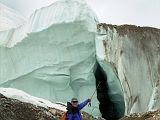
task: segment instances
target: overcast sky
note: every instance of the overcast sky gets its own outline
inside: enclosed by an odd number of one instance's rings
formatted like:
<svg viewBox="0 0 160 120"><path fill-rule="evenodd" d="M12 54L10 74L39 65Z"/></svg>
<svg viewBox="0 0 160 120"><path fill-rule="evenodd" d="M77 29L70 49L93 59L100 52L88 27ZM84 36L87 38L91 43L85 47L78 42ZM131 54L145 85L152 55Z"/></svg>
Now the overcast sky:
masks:
<svg viewBox="0 0 160 120"><path fill-rule="evenodd" d="M131 24L143 26L151 26L160 28L160 0L87 0L88 3L91 7L96 13L98 17L100 22L102 22L114 24ZM54 2L56 0L0 0L0 2L20 12L23 16L27 16L27 17L36 9L50 4Z"/></svg>

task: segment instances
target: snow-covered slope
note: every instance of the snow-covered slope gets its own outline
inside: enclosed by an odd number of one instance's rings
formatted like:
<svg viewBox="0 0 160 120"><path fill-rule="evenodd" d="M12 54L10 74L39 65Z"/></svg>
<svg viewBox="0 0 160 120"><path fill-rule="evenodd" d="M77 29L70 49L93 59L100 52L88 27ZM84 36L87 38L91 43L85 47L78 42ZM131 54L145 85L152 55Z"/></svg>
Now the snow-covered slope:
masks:
<svg viewBox="0 0 160 120"><path fill-rule="evenodd" d="M23 25L17 28L6 31L0 32L0 75L0 86L16 88L27 92L35 96L44 98L50 100L54 102L58 101L65 102L69 101L73 97L78 97L80 101L89 97L90 97L91 93L96 89L95 84L94 69L96 65L95 50L95 40L97 20L94 14L84 1L72 0L61 0L49 6L38 10L32 14L29 20ZM94 95L93 106L85 109L86 111L95 115L100 115L98 107L98 101Z"/></svg>
<svg viewBox="0 0 160 120"><path fill-rule="evenodd" d="M66 111L66 107L62 105L58 104L51 103L51 102L44 99L35 97L28 94L20 90L15 89L11 88L0 88L0 94L4 95L6 97L15 99L23 102L30 103L37 106L46 108L46 109L50 108L54 108L59 110Z"/></svg>
<svg viewBox="0 0 160 120"><path fill-rule="evenodd" d="M51 103L51 102L40 98L34 97L22 91L16 89L10 88L0 88L0 119L3 120L62 120L62 115L65 110L66 112L66 108L62 102L61 104L63 105L57 104ZM90 115L85 112L81 111L82 116L83 120L105 120L101 118L96 118Z"/></svg>
<svg viewBox="0 0 160 120"><path fill-rule="evenodd" d="M10 8L9 8L6 6L0 3L0 31L3 31L8 30L14 28L16 28L21 25L25 23L25 19L19 14L15 11Z"/></svg>

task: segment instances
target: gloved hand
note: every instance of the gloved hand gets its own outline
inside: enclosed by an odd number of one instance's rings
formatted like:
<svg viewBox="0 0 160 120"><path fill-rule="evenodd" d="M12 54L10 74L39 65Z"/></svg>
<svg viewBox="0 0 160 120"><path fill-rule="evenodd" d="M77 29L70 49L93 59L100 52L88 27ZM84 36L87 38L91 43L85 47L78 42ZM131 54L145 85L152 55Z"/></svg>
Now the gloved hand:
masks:
<svg viewBox="0 0 160 120"><path fill-rule="evenodd" d="M90 108L91 106L91 99L88 99L89 104L88 105Z"/></svg>

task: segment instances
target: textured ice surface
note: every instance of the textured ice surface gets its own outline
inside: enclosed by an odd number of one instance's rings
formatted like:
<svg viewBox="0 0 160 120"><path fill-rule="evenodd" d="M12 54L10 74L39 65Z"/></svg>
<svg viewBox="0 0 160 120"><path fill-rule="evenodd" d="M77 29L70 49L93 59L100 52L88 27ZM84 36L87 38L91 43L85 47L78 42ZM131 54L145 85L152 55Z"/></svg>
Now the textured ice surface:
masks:
<svg viewBox="0 0 160 120"><path fill-rule="evenodd" d="M105 76L107 76L107 80L106 81L108 88L108 94L111 102L113 103L115 115L119 118L123 117L123 116L125 112L125 104L124 100L123 91L119 80L116 75L116 71L114 70L113 65L108 62L98 58L97 57L98 61L98 62L101 67L101 68L104 72Z"/></svg>
<svg viewBox="0 0 160 120"><path fill-rule="evenodd" d="M73 97L78 97L80 101L84 99L88 98L95 89L95 79L93 71L95 67L96 61L95 54L95 44L96 26L97 22L96 17L90 8L82 0L81 2L74 0L61 0L47 7L40 9L33 13L28 21L24 24L16 28L5 31L0 32L0 85L4 87L10 87L19 89L38 97L42 97L49 100L53 102L59 101L66 102ZM93 99L93 103L92 107L88 108L88 107L84 110L95 115L100 115L98 108L98 102L95 95Z"/></svg>
<svg viewBox="0 0 160 120"><path fill-rule="evenodd" d="M113 104L114 108L114 111L117 117L119 118L123 117L123 116L125 112L125 105L123 89L122 88L121 83L118 76L117 77L117 72L115 68L113 63L108 61L106 58L107 55L106 54L107 49L105 48L107 44L107 42L105 42L107 35L106 36L106 31L101 25L100 29L98 26L98 34L97 34L95 43L96 43L96 57L99 64L105 75L107 79L106 81L108 88L108 93L110 100Z"/></svg>
<svg viewBox="0 0 160 120"><path fill-rule="evenodd" d="M7 29L15 28L25 23L25 21L23 17L21 16L15 11L7 7L0 3L0 31L9 30Z"/></svg>
<svg viewBox="0 0 160 120"><path fill-rule="evenodd" d="M115 69L118 77L122 86L125 100L125 109L126 113L142 112L159 109L160 107L160 30L154 28L130 26L126 25L122 26L117 26L102 24L98 27L99 32L98 39L98 45L102 46L102 48L98 50L99 56L103 60L105 60L111 64Z"/></svg>

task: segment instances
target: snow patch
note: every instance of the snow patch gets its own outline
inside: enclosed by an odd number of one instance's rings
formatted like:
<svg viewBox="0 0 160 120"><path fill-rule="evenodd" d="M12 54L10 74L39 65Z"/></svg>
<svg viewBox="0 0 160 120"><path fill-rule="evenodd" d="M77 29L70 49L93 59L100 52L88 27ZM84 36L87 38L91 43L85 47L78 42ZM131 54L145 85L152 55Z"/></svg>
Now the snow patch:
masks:
<svg viewBox="0 0 160 120"><path fill-rule="evenodd" d="M20 90L12 88L0 88L0 93L4 95L6 97L11 98L24 102L34 104L34 105L46 108L54 108L59 110L66 111L66 107L64 105L66 104L61 103L60 105L59 103L55 104L47 100L40 98L35 97L28 94Z"/></svg>

